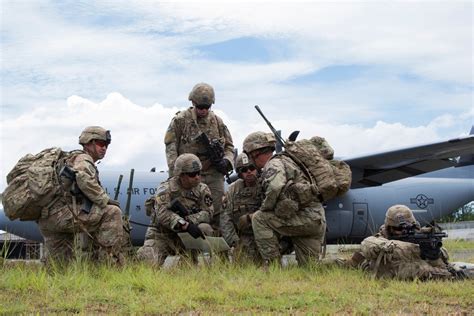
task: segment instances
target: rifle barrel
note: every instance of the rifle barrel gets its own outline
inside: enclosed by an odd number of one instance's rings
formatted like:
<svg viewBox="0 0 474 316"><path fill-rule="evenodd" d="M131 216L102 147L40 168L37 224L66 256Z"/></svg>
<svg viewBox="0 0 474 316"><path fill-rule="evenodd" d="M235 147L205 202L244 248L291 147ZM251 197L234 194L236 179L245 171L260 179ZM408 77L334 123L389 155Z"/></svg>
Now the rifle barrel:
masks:
<svg viewBox="0 0 474 316"><path fill-rule="evenodd" d="M255 108L261 116L265 121L274 135L275 135L276 140L284 147L285 147L285 142L281 136L273 126L271 123L265 116L258 105L255 105Z"/></svg>

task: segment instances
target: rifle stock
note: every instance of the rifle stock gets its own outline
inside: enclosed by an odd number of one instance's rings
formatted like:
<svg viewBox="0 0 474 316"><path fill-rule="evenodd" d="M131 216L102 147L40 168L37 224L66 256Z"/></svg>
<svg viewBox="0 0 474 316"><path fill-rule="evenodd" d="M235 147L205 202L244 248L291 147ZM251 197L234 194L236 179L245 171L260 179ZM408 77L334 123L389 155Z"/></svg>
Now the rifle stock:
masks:
<svg viewBox="0 0 474 316"><path fill-rule="evenodd" d="M63 177L68 179L72 182L72 186L70 191L73 196L82 198L83 202L83 203L80 209L86 213L90 213L93 204L91 200L81 191L77 184L76 179L76 174L74 170L70 167L68 165L64 165L61 169L58 176Z"/></svg>

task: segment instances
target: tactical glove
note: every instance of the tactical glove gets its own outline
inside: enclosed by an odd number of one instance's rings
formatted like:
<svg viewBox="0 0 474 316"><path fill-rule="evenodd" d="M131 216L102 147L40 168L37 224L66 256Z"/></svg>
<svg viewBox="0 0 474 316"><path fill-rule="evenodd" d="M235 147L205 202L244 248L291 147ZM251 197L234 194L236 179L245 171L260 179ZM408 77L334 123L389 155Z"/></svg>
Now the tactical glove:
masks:
<svg viewBox="0 0 474 316"><path fill-rule="evenodd" d="M190 222L187 228L187 231L192 237L196 239L200 237L203 239L205 239L205 237L203 233L198 226L198 225L191 223Z"/></svg>
<svg viewBox="0 0 474 316"><path fill-rule="evenodd" d="M232 170L230 162L226 159L221 159L216 165L216 169L221 173L225 175L227 175L228 171Z"/></svg>
<svg viewBox="0 0 474 316"><path fill-rule="evenodd" d="M113 205L119 207L120 207L120 202L116 200L110 199L109 199L107 203L109 205Z"/></svg>

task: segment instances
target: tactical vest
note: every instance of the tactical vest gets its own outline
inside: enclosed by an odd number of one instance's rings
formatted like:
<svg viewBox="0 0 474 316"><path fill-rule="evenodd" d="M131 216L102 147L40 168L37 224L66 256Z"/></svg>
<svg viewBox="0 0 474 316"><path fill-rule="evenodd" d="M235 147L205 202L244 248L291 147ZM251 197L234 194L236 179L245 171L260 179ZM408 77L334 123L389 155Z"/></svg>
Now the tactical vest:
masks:
<svg viewBox="0 0 474 316"><path fill-rule="evenodd" d="M197 213L201 211L201 203L202 197L199 190L204 184L201 183L197 186L189 190L181 189L177 183L177 178L175 177L169 180L162 183L158 190L157 196L159 207L160 207L164 204L169 205L171 201L177 198L186 209L192 214ZM152 215L152 221L153 225L158 226L158 222L156 217Z"/></svg>
<svg viewBox="0 0 474 316"><path fill-rule="evenodd" d="M192 153L198 156L202 162L207 159L205 155L206 149L203 144L198 143L196 139L200 134L202 132L206 134L210 140L217 139L223 146L225 145L224 128L223 121L210 110L207 117L194 119L193 114L194 112L191 107L190 109L178 113L177 119L180 123L182 129L177 131L176 136L178 144L177 143L178 156L184 153Z"/></svg>
<svg viewBox="0 0 474 316"><path fill-rule="evenodd" d="M257 185L253 187L245 187L244 181L240 179L233 184L232 192L232 196L228 196L232 201L233 208L232 210L232 220L235 226L239 222L239 218L243 215L253 213L259 209L262 201L262 193L261 186ZM245 231L241 233L253 233L251 226Z"/></svg>

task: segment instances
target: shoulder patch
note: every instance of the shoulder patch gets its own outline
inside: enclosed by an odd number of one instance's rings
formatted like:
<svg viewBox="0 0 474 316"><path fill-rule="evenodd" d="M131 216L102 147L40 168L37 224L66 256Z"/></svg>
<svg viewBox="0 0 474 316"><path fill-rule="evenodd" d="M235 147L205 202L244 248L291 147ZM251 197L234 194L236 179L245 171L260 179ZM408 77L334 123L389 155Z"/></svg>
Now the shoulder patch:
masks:
<svg viewBox="0 0 474 316"><path fill-rule="evenodd" d="M158 196L163 195L165 194L167 190L167 186L163 185L161 185L161 186L157 188L157 192L156 195Z"/></svg>
<svg viewBox="0 0 474 316"><path fill-rule="evenodd" d="M264 171L262 175L263 178L266 179L270 178L276 174L277 172L277 170L273 168L269 167L271 168L269 168L265 170Z"/></svg>
<svg viewBox="0 0 474 316"><path fill-rule="evenodd" d="M212 206L213 202L213 200L211 196L210 195L206 195L204 198L204 202L208 207Z"/></svg>

